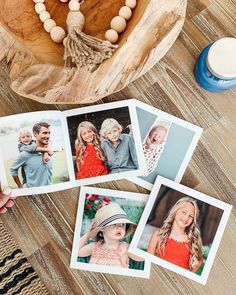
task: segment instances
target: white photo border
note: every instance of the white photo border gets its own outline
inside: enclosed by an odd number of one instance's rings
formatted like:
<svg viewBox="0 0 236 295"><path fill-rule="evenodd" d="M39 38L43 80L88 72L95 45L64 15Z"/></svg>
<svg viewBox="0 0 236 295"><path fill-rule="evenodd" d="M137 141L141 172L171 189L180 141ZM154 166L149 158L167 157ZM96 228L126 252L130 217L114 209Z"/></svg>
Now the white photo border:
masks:
<svg viewBox="0 0 236 295"><path fill-rule="evenodd" d="M145 175L147 174L146 166L139 129L138 125L138 121L136 111L136 105L137 99L129 99L127 100L108 103L91 106L69 110L67 111L62 111L65 117L66 125L66 135L70 142L69 130L67 122L67 118L73 116L77 116L89 113L93 113L106 110L116 109L123 107L129 107L129 112L131 123L133 130L133 136L135 144L137 157L138 159L139 168L131 171L122 172L100 176L76 180L75 177L71 146L69 146L71 157L69 160L69 173L72 185L74 187L85 185L89 185L93 184L106 182L115 180L124 179L131 177Z"/></svg>
<svg viewBox="0 0 236 295"><path fill-rule="evenodd" d="M145 259L158 265L173 271L195 281L205 285L206 283L220 243L232 208L232 206L224 202L180 184L160 176L158 176L156 180L145 208L142 215L135 233L132 240L130 244L129 251ZM162 185L167 186L180 192L192 197L205 203L207 203L216 207L223 210L223 214L216 232L211 248L201 275L196 274L191 272L171 263L166 261L138 248L138 244L148 219L148 217L152 209L161 186Z"/></svg>
<svg viewBox="0 0 236 295"><path fill-rule="evenodd" d="M51 192L59 191L71 188L71 182L70 180L68 155L69 149L68 150L69 145L66 139L64 141L67 164L68 168L68 172L69 180L65 182L61 183L48 185L44 186L16 189L12 189L12 196L26 196L36 194L50 193ZM46 114L48 118L55 119L56 114L62 125L63 138L66 138L65 133L66 127L62 111L50 110L47 111L38 111L26 113L17 114L3 117L0 118L0 126L3 124L7 124L11 123L15 121L16 122L21 118L27 115L25 120L30 121L30 120L35 121L36 116L43 118ZM1 152L1 147L0 150L0 167L1 185L8 185L8 183L4 163L4 158Z"/></svg>
<svg viewBox="0 0 236 295"><path fill-rule="evenodd" d="M156 115L157 119L159 117L160 119L169 121L172 124L176 124L192 131L195 133L187 152L184 158L177 174L174 180L174 181L179 182L180 182L186 169L194 151L203 131L204 130L200 127L195 125L184 120L167 113L156 108L150 105L148 105L140 101L136 101L136 107L137 107L150 113ZM128 179L129 180L151 191L153 186L153 184L145 180L138 177L133 177Z"/></svg>
<svg viewBox="0 0 236 295"><path fill-rule="evenodd" d="M151 262L145 260L144 270L128 269L118 267L110 266L98 265L81 262L77 262L77 257L78 247L79 243L83 217L84 210L85 196L86 193L92 194L105 195L111 197L124 198L125 200L129 199L138 201L138 200L146 202L150 195L145 194L114 190L93 187L85 186L80 187L79 199L79 203L77 208L77 212L75 228L74 233L73 243L71 255L70 267L75 269L91 271L105 273L121 275L138 277L145 278L149 278L150 274Z"/></svg>

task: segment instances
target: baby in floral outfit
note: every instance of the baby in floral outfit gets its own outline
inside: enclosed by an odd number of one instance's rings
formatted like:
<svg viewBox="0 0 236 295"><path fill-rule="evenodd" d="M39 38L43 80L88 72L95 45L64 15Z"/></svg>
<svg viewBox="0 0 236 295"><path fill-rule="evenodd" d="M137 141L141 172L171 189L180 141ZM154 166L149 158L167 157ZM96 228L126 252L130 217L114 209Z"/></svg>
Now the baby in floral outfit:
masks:
<svg viewBox="0 0 236 295"><path fill-rule="evenodd" d="M167 128L161 125L157 125L153 127L149 133L147 138L143 144L143 149L146 162L147 168L149 174L154 171L156 167L161 155L163 151L165 142L164 142L167 132Z"/></svg>

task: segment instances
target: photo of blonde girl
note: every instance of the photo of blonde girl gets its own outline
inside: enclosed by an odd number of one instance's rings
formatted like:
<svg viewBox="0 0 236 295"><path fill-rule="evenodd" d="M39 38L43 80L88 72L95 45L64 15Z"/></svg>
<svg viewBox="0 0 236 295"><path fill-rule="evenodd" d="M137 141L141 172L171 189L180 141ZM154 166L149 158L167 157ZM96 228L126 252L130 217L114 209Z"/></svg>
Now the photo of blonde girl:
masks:
<svg viewBox="0 0 236 295"><path fill-rule="evenodd" d="M223 202L206 195L163 177L158 176L134 235L129 247L129 251L158 265L180 274L197 282L205 284L215 257L218 246L231 210L232 206Z"/></svg>
<svg viewBox="0 0 236 295"><path fill-rule="evenodd" d="M91 122L87 121L82 121L79 125L77 129L77 138L75 141L76 163L77 172L76 179L82 179L86 178L99 176L108 174L107 168L104 166L105 157L101 148L100 144L101 144L99 135L95 126Z"/></svg>
<svg viewBox="0 0 236 295"><path fill-rule="evenodd" d="M160 258L193 272L197 272L203 262L202 255L202 241L198 223L199 211L196 201L192 198L188 197L184 197L179 199L170 210L164 222L162 227L154 231L149 242L147 252L157 256Z"/></svg>
<svg viewBox="0 0 236 295"><path fill-rule="evenodd" d="M69 157L70 165L70 174L76 183L87 185L121 179L141 175L146 175L146 166L142 147L142 143L138 128L135 106L132 100L116 103L111 103L93 106L66 111L66 121L68 129L67 132L70 143L71 156Z"/></svg>

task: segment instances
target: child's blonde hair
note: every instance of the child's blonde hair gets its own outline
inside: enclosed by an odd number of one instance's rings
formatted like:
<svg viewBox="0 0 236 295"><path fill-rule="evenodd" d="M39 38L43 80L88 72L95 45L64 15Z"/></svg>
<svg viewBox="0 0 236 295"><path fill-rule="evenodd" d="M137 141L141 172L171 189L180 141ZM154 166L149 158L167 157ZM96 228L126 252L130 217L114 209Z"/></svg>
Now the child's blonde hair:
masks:
<svg viewBox="0 0 236 295"><path fill-rule="evenodd" d="M30 134L33 139L33 134L30 128L24 127L26 128L23 128L19 129L18 134L18 142L21 143L21 139L22 135L26 134Z"/></svg>
<svg viewBox="0 0 236 295"><path fill-rule="evenodd" d="M80 123L77 129L77 138L75 142L76 157L76 161L80 164L83 163L83 157L87 155L85 152L86 148L86 141L85 143L81 136L81 129L82 127L90 129L94 134L94 137L92 143L93 144L97 154L97 156L100 160L104 161L105 159L103 152L100 146L101 143L100 138L98 132L96 128L91 122L87 121L84 121Z"/></svg>
<svg viewBox="0 0 236 295"><path fill-rule="evenodd" d="M202 243L201 236L198 224L199 209L195 200L189 197L183 197L176 202L174 206L170 209L162 227L160 228L159 233L159 237L157 249L157 253L162 252L160 253L164 254L166 243L171 233L172 228L175 218L177 210L183 207L185 203L189 203L193 205L195 211L193 220L191 224L185 230L188 237L190 241L190 252L189 269L192 270L194 266L202 257Z"/></svg>
<svg viewBox="0 0 236 295"><path fill-rule="evenodd" d="M112 128L117 127L119 130L121 134L123 128L122 127L118 122L118 121L112 118L107 118L109 119L105 119L102 124L101 127L100 131L100 135L105 138L106 137L106 133L112 130Z"/></svg>

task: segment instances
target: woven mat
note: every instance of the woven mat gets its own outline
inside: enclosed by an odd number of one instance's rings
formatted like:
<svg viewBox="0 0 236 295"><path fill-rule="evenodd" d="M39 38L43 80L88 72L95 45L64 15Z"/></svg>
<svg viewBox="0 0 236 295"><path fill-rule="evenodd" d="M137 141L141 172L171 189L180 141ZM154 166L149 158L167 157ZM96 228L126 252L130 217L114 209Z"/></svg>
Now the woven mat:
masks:
<svg viewBox="0 0 236 295"><path fill-rule="evenodd" d="M21 250L16 244L13 239L9 234L7 230L1 222L0 224L0 294L7 294L11 295L15 294L28 295L46 295L50 294L26 258L23 254Z"/></svg>

